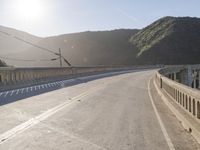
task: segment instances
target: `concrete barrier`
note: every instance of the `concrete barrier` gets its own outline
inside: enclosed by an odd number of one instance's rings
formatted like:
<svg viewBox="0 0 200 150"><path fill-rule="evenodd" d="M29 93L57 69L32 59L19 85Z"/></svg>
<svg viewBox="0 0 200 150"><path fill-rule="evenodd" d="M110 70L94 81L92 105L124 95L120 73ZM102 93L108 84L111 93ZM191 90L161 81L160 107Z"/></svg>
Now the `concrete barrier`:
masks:
<svg viewBox="0 0 200 150"><path fill-rule="evenodd" d="M164 102L167 104L177 117L182 123L184 127L187 127L188 131L192 132L192 134L199 143L200 143L200 116L200 92L198 89L192 88L186 85L174 81L167 77L167 75L172 73L178 69L182 70L183 66L176 68L171 67L167 68L161 69L155 74L155 83L159 93L164 100L164 101L168 100L169 101L171 100L178 105L181 110L186 113L181 114L176 107L173 107L173 103L168 102ZM169 97L164 96L166 93ZM188 116L190 117L185 117Z"/></svg>
<svg viewBox="0 0 200 150"><path fill-rule="evenodd" d="M199 122L200 116L200 91L198 90L187 86L179 83L168 78L164 75L163 76L163 72L167 72L167 68L159 70L156 74L156 81L160 88L166 91L174 100L177 104L178 104L192 116L193 118L198 120ZM169 70L170 71L171 71L170 67Z"/></svg>
<svg viewBox="0 0 200 150"><path fill-rule="evenodd" d="M159 67L160 66L98 66L96 67L76 67L56 68L16 68L10 67L4 68L0 68L0 91L4 91L10 89L14 87L20 87L38 84L43 83L60 80L72 77L84 75L94 74L102 72L116 71L121 70L139 69L143 69Z"/></svg>

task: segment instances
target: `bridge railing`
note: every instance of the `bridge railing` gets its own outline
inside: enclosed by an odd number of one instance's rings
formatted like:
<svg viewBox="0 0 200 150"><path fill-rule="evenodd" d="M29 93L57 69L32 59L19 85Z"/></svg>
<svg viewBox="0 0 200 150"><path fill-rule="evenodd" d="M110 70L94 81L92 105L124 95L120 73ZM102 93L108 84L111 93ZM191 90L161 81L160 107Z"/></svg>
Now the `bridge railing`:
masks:
<svg viewBox="0 0 200 150"><path fill-rule="evenodd" d="M165 74L169 72L172 72L173 69L169 67L169 68L160 69L156 74L155 78L156 82L156 83L159 87L161 89L167 93L174 101L175 102L183 109L194 118L199 121L200 121L200 91L187 86L172 80L166 77ZM180 70L182 68L181 66Z"/></svg>
<svg viewBox="0 0 200 150"><path fill-rule="evenodd" d="M5 68L0 68L0 91L8 90L11 86L11 90L14 86L20 87L38 84L47 82L60 80L71 77L83 75L94 74L101 72L105 72L122 70L135 69L141 69L154 68L159 66L96 66L94 67L76 67L56 68L15 68L11 67Z"/></svg>

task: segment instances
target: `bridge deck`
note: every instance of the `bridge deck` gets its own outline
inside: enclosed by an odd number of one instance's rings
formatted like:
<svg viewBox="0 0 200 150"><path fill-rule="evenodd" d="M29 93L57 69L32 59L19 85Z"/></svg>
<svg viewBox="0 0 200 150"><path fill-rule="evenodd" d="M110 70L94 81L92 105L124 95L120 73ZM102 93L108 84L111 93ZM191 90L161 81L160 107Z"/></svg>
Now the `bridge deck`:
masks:
<svg viewBox="0 0 200 150"><path fill-rule="evenodd" d="M139 71L100 79L88 82L83 82L80 84L47 93L5 105L0 107L0 149L5 150L9 149L22 150L28 149L41 150L57 149L62 150L78 150L82 149L87 150L145 150L171 150L173 149L190 150L200 149L199 145L195 142L191 135L185 131L179 122L159 98L155 91L153 84L148 85L150 78L154 75L154 71ZM153 102L150 100L149 92L152 94ZM87 81L87 78L82 78L83 81ZM158 114L156 117L155 109ZM155 104L155 108L151 105ZM150 87L150 92L148 87ZM170 146L170 141L172 142Z"/></svg>

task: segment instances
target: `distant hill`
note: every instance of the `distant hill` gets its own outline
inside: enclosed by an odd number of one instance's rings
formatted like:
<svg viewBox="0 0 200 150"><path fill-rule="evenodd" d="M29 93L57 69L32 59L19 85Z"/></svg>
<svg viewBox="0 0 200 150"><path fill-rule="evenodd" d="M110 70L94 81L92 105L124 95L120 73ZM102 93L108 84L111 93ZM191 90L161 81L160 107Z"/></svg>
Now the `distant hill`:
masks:
<svg viewBox="0 0 200 150"><path fill-rule="evenodd" d="M60 48L61 48L63 54L73 65L78 66L106 65L133 64L135 54L133 50L133 46L129 41L132 35L137 34L138 30L125 29L121 29L119 30L108 31L90 32L85 32L79 33L69 34L46 38L39 42L39 45L56 50L57 53L59 47ZM34 49L30 49L31 52ZM55 63L56 66L59 63ZM33 53L32 56L34 55Z"/></svg>
<svg viewBox="0 0 200 150"><path fill-rule="evenodd" d="M109 31L87 32L68 34L43 38L34 36L25 32L20 31L13 29L0 26L0 59L4 60L8 65L22 67L55 67L59 66L59 60L53 61L48 61L58 57L53 53L58 53L58 49L61 48L63 56L74 66L83 66L106 65L127 65L150 64L189 64L200 63L200 18L184 17L165 17L156 21L142 30L134 29L122 29ZM18 61L23 60L25 61Z"/></svg>
<svg viewBox="0 0 200 150"><path fill-rule="evenodd" d="M28 63L27 62L11 61L13 60L5 59L6 58L12 58L16 59L17 58L26 59L31 57L33 56L29 56L29 52L28 49L32 47L32 46L22 41L23 40L25 40L34 43L38 43L41 39L41 38L34 36L25 32L24 32L10 28L0 26L0 59L3 59L8 65L15 66L23 66ZM24 56L22 55L27 54Z"/></svg>
<svg viewBox="0 0 200 150"><path fill-rule="evenodd" d="M7 28L0 29L6 31L6 33L12 33L12 37L0 32L0 49L5 50L0 52L0 56L7 54L8 58L13 58L29 60L36 60L34 61L25 61L5 60L8 64L8 65L24 67L31 67L35 66L40 67L55 67L59 66L59 61L42 61L45 60L50 60L57 57L56 55L42 49L33 46L29 42L57 53L59 48L61 48L63 56L68 59L73 66L82 66L105 65L118 65L125 64L132 65L134 60L135 55L133 49L134 46L129 42L130 37L139 31L138 30L132 29L122 29L110 31L87 32L68 34L44 38L35 37L23 32ZM15 36L19 37L21 38L15 38Z"/></svg>
<svg viewBox="0 0 200 150"><path fill-rule="evenodd" d="M200 63L200 18L182 17L165 17L160 19L152 24L148 26L139 32L130 39L130 42L137 47L138 51L137 55L138 63L143 64L187 64Z"/></svg>

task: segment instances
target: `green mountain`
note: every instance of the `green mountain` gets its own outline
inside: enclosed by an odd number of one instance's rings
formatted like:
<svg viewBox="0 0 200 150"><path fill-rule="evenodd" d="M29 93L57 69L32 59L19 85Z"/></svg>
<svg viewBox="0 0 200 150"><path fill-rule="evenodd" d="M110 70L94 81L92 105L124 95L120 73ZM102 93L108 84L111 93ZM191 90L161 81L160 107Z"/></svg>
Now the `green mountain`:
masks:
<svg viewBox="0 0 200 150"><path fill-rule="evenodd" d="M137 62L141 64L189 64L200 63L200 18L182 17L165 17L160 19L152 24L148 26L139 32L130 39L131 43L136 46L137 50Z"/></svg>

